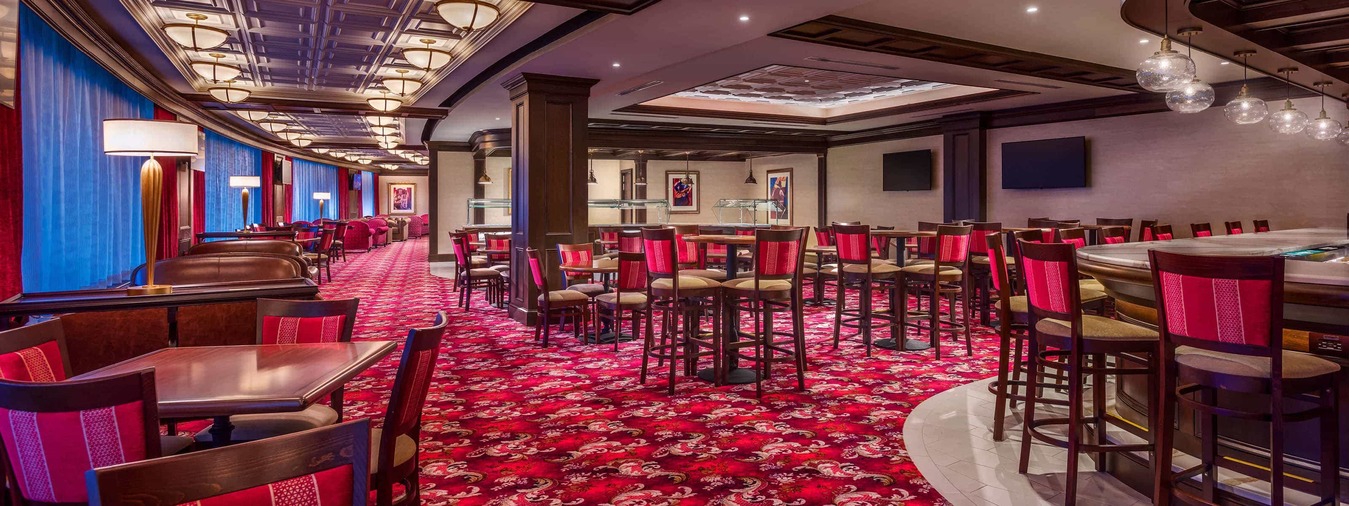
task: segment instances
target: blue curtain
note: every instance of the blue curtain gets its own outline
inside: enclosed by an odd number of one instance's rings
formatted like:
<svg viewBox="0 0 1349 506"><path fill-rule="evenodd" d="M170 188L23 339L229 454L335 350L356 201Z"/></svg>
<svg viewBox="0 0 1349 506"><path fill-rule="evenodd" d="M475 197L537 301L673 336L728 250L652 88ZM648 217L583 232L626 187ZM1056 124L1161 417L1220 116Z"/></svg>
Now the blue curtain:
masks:
<svg viewBox="0 0 1349 506"><path fill-rule="evenodd" d="M230 231L242 228L244 224L241 206L241 189L229 187L229 176L259 176L262 152L258 149L240 143L208 130L206 134L206 158L205 162L206 184L206 231ZM254 188L250 190L250 203L249 218L251 224L261 222L261 188Z"/></svg>
<svg viewBox="0 0 1349 506"><path fill-rule="evenodd" d="M111 118L153 118L153 103L124 84L58 34L27 7L20 7L21 94L26 97L22 109L24 216L22 267L25 292L108 287L129 278L129 272L144 261L138 170L145 158L103 155L101 121Z"/></svg>
<svg viewBox="0 0 1349 506"><path fill-rule="evenodd" d="M362 189L362 201L361 206L362 212L362 216L375 216L375 199L377 190L374 186L374 182L373 173L363 171L360 173Z"/></svg>
<svg viewBox="0 0 1349 506"><path fill-rule="evenodd" d="M313 221L321 218L336 219L338 215L337 203L340 184L337 167L296 158L293 163L292 182L294 204L293 221ZM328 192L331 198L324 205L323 216L320 216L318 202L312 198L314 192Z"/></svg>

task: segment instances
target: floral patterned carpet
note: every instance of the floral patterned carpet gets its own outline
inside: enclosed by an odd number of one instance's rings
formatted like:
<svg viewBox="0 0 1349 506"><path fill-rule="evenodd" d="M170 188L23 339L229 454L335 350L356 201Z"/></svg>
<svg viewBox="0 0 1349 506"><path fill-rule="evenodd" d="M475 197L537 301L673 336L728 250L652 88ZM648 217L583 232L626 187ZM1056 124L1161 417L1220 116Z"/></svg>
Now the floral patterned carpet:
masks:
<svg viewBox="0 0 1349 506"><path fill-rule="evenodd" d="M479 298L471 311L457 310L450 280L429 273L426 237L353 256L334 267L335 280L321 287L324 298L361 297L355 339L403 340L409 327L430 325L436 310L448 311L450 325L423 417L421 496L425 504L546 504L550 505L763 504L779 505L864 504L945 504L908 459L902 436L903 423L913 407L938 392L994 375L996 334L987 327L975 326L975 357L964 357L963 346L943 347L955 354L937 362L931 351L899 353L879 348L867 359L858 337L846 338L837 350L832 348L833 307L807 308L808 371L806 392L795 392L795 374L786 364L766 386L762 400L755 400L752 385L719 388L693 378L679 377L675 396L667 396L662 375L639 385L640 343L624 343L616 354L609 345L584 345L567 333L556 333L548 350L533 343L532 329L514 322ZM382 418L397 360L395 354L348 386L348 415Z"/></svg>

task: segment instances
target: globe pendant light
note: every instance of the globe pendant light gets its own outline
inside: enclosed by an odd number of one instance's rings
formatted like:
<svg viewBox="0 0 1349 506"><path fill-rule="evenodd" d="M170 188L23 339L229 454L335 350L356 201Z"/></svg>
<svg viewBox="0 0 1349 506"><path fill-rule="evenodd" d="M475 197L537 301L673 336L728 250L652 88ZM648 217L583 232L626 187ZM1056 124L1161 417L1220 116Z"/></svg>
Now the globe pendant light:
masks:
<svg viewBox="0 0 1349 506"><path fill-rule="evenodd" d="M388 96L388 90L381 90L381 96L367 99L369 105L376 110L383 112L391 112L398 109L403 105L402 101Z"/></svg>
<svg viewBox="0 0 1349 506"><path fill-rule="evenodd" d="M1335 138L1342 144L1349 145L1349 128L1345 128L1347 129L1342 129L1341 133Z"/></svg>
<svg viewBox="0 0 1349 506"><path fill-rule="evenodd" d="M248 90L232 88L232 81L226 83L225 87L213 87L208 89L210 95L221 102L230 104L242 102L248 98L252 93Z"/></svg>
<svg viewBox="0 0 1349 506"><path fill-rule="evenodd" d="M1224 114L1230 121L1242 125L1246 125L1258 123L1266 119L1269 114L1268 106L1262 99L1250 95L1246 82L1248 77L1248 57L1256 53L1253 49L1234 52L1234 56L1242 57L1243 73L1243 83L1238 96L1228 103L1224 109Z"/></svg>
<svg viewBox="0 0 1349 506"><path fill-rule="evenodd" d="M164 25L163 31L169 38L183 47L191 50L202 51L218 47L227 41L229 34L226 30L199 25L201 21L209 18L205 15L197 13L190 13L185 16L195 22L193 24L177 23Z"/></svg>
<svg viewBox="0 0 1349 506"><path fill-rule="evenodd" d="M466 32L470 32L487 27L496 21L500 16L500 12L496 6L480 0L442 0L435 3L435 8L442 18L451 25Z"/></svg>
<svg viewBox="0 0 1349 506"><path fill-rule="evenodd" d="M253 122L261 121L269 117L271 113L266 111L250 110L235 110L234 113L244 119Z"/></svg>
<svg viewBox="0 0 1349 506"><path fill-rule="evenodd" d="M1167 92L1165 101L1170 109L1185 114L1198 113L1210 107L1215 99L1215 94L1213 88L1196 77L1176 88ZM1187 57L1192 57L1192 38L1194 34L1200 33L1203 29L1197 28L1184 28L1180 30L1180 35L1187 37Z"/></svg>
<svg viewBox="0 0 1349 506"><path fill-rule="evenodd" d="M1155 92L1167 92L1178 88L1194 79L1197 73L1196 67L1192 59L1171 49L1171 41L1168 36L1169 30L1169 9L1168 2L1164 0L1162 6L1164 13L1164 28L1159 50L1139 65L1136 72L1136 80L1144 89Z"/></svg>
<svg viewBox="0 0 1349 506"><path fill-rule="evenodd" d="M589 165L588 176L587 184L594 186L599 184L594 172L593 165L594 160L593 157L593 151L590 150L588 158Z"/></svg>
<svg viewBox="0 0 1349 506"><path fill-rule="evenodd" d="M1290 96L1287 95L1283 109L1274 113L1270 118L1269 125L1272 130L1278 133L1290 135L1300 133L1307 127L1308 121L1306 114L1296 109L1291 102ZM1291 94L1291 73L1297 71L1296 67L1279 68L1279 72L1285 74L1286 89L1288 94Z"/></svg>
<svg viewBox="0 0 1349 506"><path fill-rule="evenodd" d="M210 82L217 83L232 81L239 77L242 73L241 69L237 67L219 62L225 55L220 53L212 53L208 55L216 60L215 62L191 62L190 67L202 77Z"/></svg>
<svg viewBox="0 0 1349 506"><path fill-rule="evenodd" d="M426 48L410 48L404 49L402 53L404 58L415 67L428 72L438 69L446 65L452 61L452 56L450 52L430 47L438 41L434 39L425 38L418 41L426 45Z"/></svg>
<svg viewBox="0 0 1349 506"><path fill-rule="evenodd" d="M749 173L747 178L745 179L744 184L757 184L757 181L753 173L753 158L749 158Z"/></svg>
<svg viewBox="0 0 1349 506"><path fill-rule="evenodd" d="M1335 140L1342 131L1342 125L1337 121L1328 117L1325 108L1325 87L1333 83L1329 81L1319 81L1313 84L1320 89L1322 97L1320 114L1318 118L1310 122L1306 130L1307 135L1313 139L1322 141Z"/></svg>
<svg viewBox="0 0 1349 506"><path fill-rule="evenodd" d="M422 88L422 84L420 81L407 77L408 69L397 69L396 71L400 77L390 77L383 79L383 86L399 96L405 96L413 94Z"/></svg>
<svg viewBox="0 0 1349 506"><path fill-rule="evenodd" d="M396 125L398 119L388 116L365 116L365 121L373 126L391 126Z"/></svg>

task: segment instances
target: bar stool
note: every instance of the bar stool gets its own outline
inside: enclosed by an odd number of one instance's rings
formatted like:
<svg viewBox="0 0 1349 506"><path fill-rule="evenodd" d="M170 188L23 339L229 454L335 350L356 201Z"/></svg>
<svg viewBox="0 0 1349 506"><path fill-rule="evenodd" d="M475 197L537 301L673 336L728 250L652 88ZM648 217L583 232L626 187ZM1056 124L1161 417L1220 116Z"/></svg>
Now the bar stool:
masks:
<svg viewBox="0 0 1349 506"><path fill-rule="evenodd" d="M991 260L987 237L1001 237L1002 229L1000 222L972 222L969 269L973 288L976 292L979 301L978 310L980 317L980 323L987 326L990 322L990 310Z"/></svg>
<svg viewBox="0 0 1349 506"><path fill-rule="evenodd" d="M546 269L539 257L538 249L527 248L526 253L534 283L540 294L538 295L539 318L535 326L535 339L541 342L543 348L547 348L550 335L551 322L553 318L559 318L559 327L565 323L566 318L572 317L573 332L580 341L586 340L582 334L587 327L587 319L591 298L583 293L573 290L548 290Z"/></svg>
<svg viewBox="0 0 1349 506"><path fill-rule="evenodd" d="M594 298L594 334L600 336L602 322L605 318L604 309L609 311L611 324L614 334L614 351L618 351L618 345L621 340L622 313L626 310L631 316L632 336L640 336L640 321L644 319L649 306L649 299L645 292L647 281L645 259L642 253L619 252L618 260L618 274L614 292L601 294Z"/></svg>
<svg viewBox="0 0 1349 506"><path fill-rule="evenodd" d="M726 311L748 312L752 315L753 331L748 332L738 329L735 334L728 336L723 354L754 362L759 369L760 381L756 381L756 397L762 396L762 383L771 377L772 363L793 363L796 370L799 390L805 391L806 351L802 305L802 266L804 258L806 229L797 228L784 230L760 230L756 233L755 248L758 253L755 257L752 277L733 279L722 284ZM778 313L786 313L791 321L791 332L777 331L774 325L774 315ZM740 349L754 348L754 356L741 354ZM777 336L790 338L789 342L776 341ZM718 370L718 378L724 378L724 371ZM783 356L775 358L774 351Z"/></svg>
<svg viewBox="0 0 1349 506"><path fill-rule="evenodd" d="M972 344L970 340L970 313L968 265L972 225L943 225L938 228L936 241L936 253L933 263L906 266L902 270L898 290L901 307L906 306L909 292L913 291L921 299L923 292L929 296L929 305L926 313L910 315L908 311L900 311L900 327L905 334L910 326L921 330L925 328L922 321L909 323L909 316L927 316L926 329L937 360L941 358L941 333L964 334L967 355L972 355ZM948 301L947 319L941 319L941 300L944 295ZM960 296L963 323L956 320L956 296Z"/></svg>
<svg viewBox="0 0 1349 506"><path fill-rule="evenodd" d="M1173 430L1163 430L1156 442L1154 505L1168 505L1173 497L1184 503L1216 503L1216 470L1221 460L1217 448L1219 417L1266 421L1271 424L1270 463L1264 470L1271 485L1271 504L1284 505L1284 473L1285 422L1319 419L1320 428L1320 501L1315 504L1336 504L1339 490L1338 364L1312 355L1282 349L1285 259L1277 256L1218 257L1181 255L1152 250L1149 255L1162 338L1161 405L1157 427L1172 428L1177 420L1177 404L1197 413L1201 443L1200 466L1172 473ZM1269 411L1237 409L1218 399L1219 390L1233 396L1269 396ZM1202 474L1202 498L1176 486L1177 482ZM1308 409L1292 410L1289 399L1312 404Z"/></svg>
<svg viewBox="0 0 1349 506"><path fill-rule="evenodd" d="M474 266L479 260L471 256L469 252L469 236L465 234L457 234L451 233L451 237L456 259L456 270L455 285L458 289L459 297L458 306L468 310L472 310L472 292L476 289L483 289L489 302L493 301L496 296L500 286L500 273L495 270ZM485 265L485 258L478 265Z"/></svg>
<svg viewBox="0 0 1349 506"><path fill-rule="evenodd" d="M1106 424L1113 421L1105 414L1106 375L1146 375L1151 406L1155 400L1157 388L1158 337L1154 331L1105 317L1081 314L1082 300L1074 281L1078 272L1075 251L1069 243L1040 244L1021 241L1021 266L1026 281L1031 332L1029 354L1033 362L1028 371L1027 384L1038 385L1041 367L1050 366L1065 367L1067 382L1069 416L1035 419L1037 405L1044 404L1043 389L1029 388L1027 392L1019 467L1020 474L1028 469L1032 439L1067 448L1066 504L1076 504L1078 458L1081 452L1097 453L1096 468L1104 471L1105 452L1144 452L1153 450L1153 442L1137 444L1110 444L1105 441ZM1148 356L1145 368L1124 367L1119 362L1125 359L1123 354ZM1084 417L1082 411L1087 378L1091 379L1093 403L1091 416ZM1067 423L1067 439L1061 439L1043 432L1044 427ZM1089 423L1094 425L1093 442L1083 443L1082 428ZM1148 429L1151 436L1159 425L1151 419ZM1112 366L1106 361L1107 355L1116 355L1116 365Z"/></svg>
<svg viewBox="0 0 1349 506"><path fill-rule="evenodd" d="M1102 244L1121 244L1129 241L1130 229L1123 226L1108 226L1098 230L1097 236Z"/></svg>
<svg viewBox="0 0 1349 506"><path fill-rule="evenodd" d="M1154 240L1159 241L1168 241L1172 240L1174 236L1172 230L1172 226L1168 224L1166 225L1155 225L1151 227Z"/></svg>
<svg viewBox="0 0 1349 506"><path fill-rule="evenodd" d="M1013 234L1016 248L1015 261L1019 263L1021 254L1019 247L1020 242L1041 243L1053 243L1060 242L1073 245L1075 249L1085 242L1085 230L1079 229L1044 230L1036 231L1018 231ZM1105 315L1109 299L1102 284L1093 278L1087 277L1079 277L1078 284L1084 311L1090 309L1098 315ZM1019 270L1017 280L1024 289L1024 277Z"/></svg>
<svg viewBox="0 0 1349 506"><path fill-rule="evenodd" d="M1234 235L1243 233L1243 227L1241 221L1229 221L1224 223L1226 230L1228 235Z"/></svg>
<svg viewBox="0 0 1349 506"><path fill-rule="evenodd" d="M1253 220L1254 232L1257 233L1263 233L1271 231L1270 225L1268 220Z"/></svg>
<svg viewBox="0 0 1349 506"><path fill-rule="evenodd" d="M1211 237L1212 235L1211 225L1208 223L1191 223L1192 237Z"/></svg>
<svg viewBox="0 0 1349 506"><path fill-rule="evenodd" d="M907 312L894 296L893 287L901 268L892 264L873 261L870 254L870 228L866 225L835 225L833 227L836 244L836 252L839 263L836 271L837 281L835 313L833 335L833 345L836 350L840 341L840 328L856 328L862 336L866 356L871 357L872 329L878 327L888 327L901 346L903 342L898 316ZM873 310L873 291L877 285L890 292L890 307L882 310ZM848 309L846 301L849 287L858 291L858 309Z"/></svg>
<svg viewBox="0 0 1349 506"><path fill-rule="evenodd" d="M677 235L673 228L649 228L642 230L648 279L647 291L650 304L647 319L640 378L641 383L645 384L650 357L670 361L668 393L674 395L676 363L682 359L685 364L685 375L693 375L698 357L712 356L715 370L720 371L722 339L721 283L714 280L680 273ZM662 315L662 324L660 345L654 342L653 319L658 310ZM704 315L712 315L711 333L704 333L700 324Z"/></svg>
<svg viewBox="0 0 1349 506"><path fill-rule="evenodd" d="M595 262L594 245L590 243L557 245L561 267L593 267ZM594 275L587 273L581 273L563 272L564 288L580 292L592 299L597 296L608 291L603 283L594 283Z"/></svg>
<svg viewBox="0 0 1349 506"><path fill-rule="evenodd" d="M891 260L889 253L890 247L892 240L890 237L871 235L871 242L873 250L872 254L872 258L876 260ZM881 231L886 230L895 230L894 226L874 226L873 230Z"/></svg>
<svg viewBox="0 0 1349 506"><path fill-rule="evenodd" d="M704 254L705 248L700 247L700 244L686 241L686 237L699 235L700 225L676 225L674 228L679 260L680 271L682 275L692 276L709 279L720 282L727 280L727 274L724 270L716 269L708 269L706 265L707 256Z"/></svg>
<svg viewBox="0 0 1349 506"><path fill-rule="evenodd" d="M710 263L713 265L724 265L726 260L727 248L725 244L704 244L701 253L704 265ZM735 228L722 226L699 226L698 233L704 235L735 235Z"/></svg>

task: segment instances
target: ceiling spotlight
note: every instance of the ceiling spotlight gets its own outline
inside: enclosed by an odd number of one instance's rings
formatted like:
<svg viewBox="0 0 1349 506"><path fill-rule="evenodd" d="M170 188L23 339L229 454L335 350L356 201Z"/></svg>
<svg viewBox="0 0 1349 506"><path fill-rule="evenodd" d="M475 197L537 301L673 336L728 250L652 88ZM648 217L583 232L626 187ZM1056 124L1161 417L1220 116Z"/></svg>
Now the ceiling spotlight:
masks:
<svg viewBox="0 0 1349 506"><path fill-rule="evenodd" d="M219 53L212 53L208 55L217 61L211 62L191 62L190 67L202 77L207 80L216 83L232 81L239 77L242 73L241 69L235 66L224 64L218 61L226 55Z"/></svg>
<svg viewBox="0 0 1349 506"><path fill-rule="evenodd" d="M208 19L206 15L195 13L190 13L185 16L195 22L191 24L177 23L164 25L163 31L170 39L187 49L202 51L218 47L227 41L229 34L226 30L200 25L200 21Z"/></svg>
<svg viewBox="0 0 1349 506"><path fill-rule="evenodd" d="M414 93L421 89L423 85L420 81L407 77L408 69L397 69L396 71L400 77L386 77L383 81L383 86L399 96L406 96Z"/></svg>
<svg viewBox="0 0 1349 506"><path fill-rule="evenodd" d="M266 111L250 110L237 110L233 113L246 120L255 122L263 120L270 116L271 113Z"/></svg>
<svg viewBox="0 0 1349 506"><path fill-rule="evenodd" d="M313 139L306 137L301 137L290 140L291 144L301 148L307 147L313 143Z"/></svg>
<svg viewBox="0 0 1349 506"><path fill-rule="evenodd" d="M225 87L214 87L207 89L212 97L221 102L230 104L242 102L251 96L251 92L247 90L234 88L232 86L232 82L227 82Z"/></svg>
<svg viewBox="0 0 1349 506"><path fill-rule="evenodd" d="M743 22L747 22L750 21L750 17L747 15L743 15L739 16L739 21Z"/></svg>
<svg viewBox="0 0 1349 506"><path fill-rule="evenodd" d="M399 131L398 127L389 125L382 125L380 126L370 126L369 129L375 134L379 136L385 136L394 135L398 133Z"/></svg>
<svg viewBox="0 0 1349 506"><path fill-rule="evenodd" d="M289 124L278 121L262 121L257 123L259 127L270 133L276 134L287 129Z"/></svg>
<svg viewBox="0 0 1349 506"><path fill-rule="evenodd" d="M614 62L612 65L612 67L617 68L621 67L621 64L618 62Z"/></svg>
<svg viewBox="0 0 1349 506"><path fill-rule="evenodd" d="M401 100L394 98L388 97L388 90L381 90L381 96L367 99L369 105L376 110L383 112L391 112L399 108L404 104Z"/></svg>
<svg viewBox="0 0 1349 506"><path fill-rule="evenodd" d="M1026 8L1026 12L1032 14L1037 13L1040 9L1036 6L1029 6Z"/></svg>
<svg viewBox="0 0 1349 506"><path fill-rule="evenodd" d="M389 116L380 116L374 115L372 116L365 116L365 121L371 125L378 126L397 125L397 119Z"/></svg>
<svg viewBox="0 0 1349 506"><path fill-rule="evenodd" d="M409 63L418 68L429 72L447 65L452 59L452 55L448 51L432 48L431 45L438 41L434 39L425 38L418 41L426 45L426 48L407 48L402 51L403 56Z"/></svg>
<svg viewBox="0 0 1349 506"><path fill-rule="evenodd" d="M451 25L466 32L482 29L494 23L500 16L500 12L496 6L480 0L441 0L435 3L435 8L442 18Z"/></svg>
<svg viewBox="0 0 1349 506"><path fill-rule="evenodd" d="M1225 61L1220 61L1219 65L1229 65L1230 63L1229 61L1223 60Z"/></svg>

